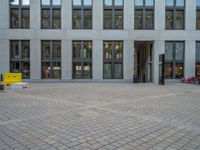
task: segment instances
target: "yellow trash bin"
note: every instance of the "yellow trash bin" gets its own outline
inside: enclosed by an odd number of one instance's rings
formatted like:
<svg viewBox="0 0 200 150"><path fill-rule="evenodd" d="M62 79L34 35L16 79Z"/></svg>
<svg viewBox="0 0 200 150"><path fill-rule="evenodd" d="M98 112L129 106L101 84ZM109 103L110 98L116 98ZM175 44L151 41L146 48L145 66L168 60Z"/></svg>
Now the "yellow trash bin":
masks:
<svg viewBox="0 0 200 150"><path fill-rule="evenodd" d="M10 84L22 82L22 73L4 73L4 79L2 83L5 85L10 85Z"/></svg>

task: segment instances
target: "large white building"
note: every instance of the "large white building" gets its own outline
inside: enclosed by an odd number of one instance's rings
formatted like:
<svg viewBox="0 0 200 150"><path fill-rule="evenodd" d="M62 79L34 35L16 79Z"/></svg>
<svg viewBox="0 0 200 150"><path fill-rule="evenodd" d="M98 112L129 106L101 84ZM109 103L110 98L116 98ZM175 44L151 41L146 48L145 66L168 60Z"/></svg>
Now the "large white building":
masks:
<svg viewBox="0 0 200 150"><path fill-rule="evenodd" d="M165 75L168 80L176 81L182 77L190 77L200 74L200 0L1 0L0 11L0 73L9 72L22 72L24 78L33 81L81 81L108 82L112 81L117 82L131 82L134 74L140 82L158 82L159 70L159 54L165 54L166 58L165 69Z"/></svg>

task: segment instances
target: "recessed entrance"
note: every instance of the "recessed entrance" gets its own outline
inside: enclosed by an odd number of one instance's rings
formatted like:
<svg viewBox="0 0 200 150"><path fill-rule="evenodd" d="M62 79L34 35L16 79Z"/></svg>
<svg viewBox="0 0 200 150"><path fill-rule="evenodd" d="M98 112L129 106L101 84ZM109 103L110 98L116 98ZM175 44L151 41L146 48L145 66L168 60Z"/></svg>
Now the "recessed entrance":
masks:
<svg viewBox="0 0 200 150"><path fill-rule="evenodd" d="M148 83L153 81L153 42L151 41L137 41L133 44L135 45L134 60L134 74L137 78L138 82Z"/></svg>

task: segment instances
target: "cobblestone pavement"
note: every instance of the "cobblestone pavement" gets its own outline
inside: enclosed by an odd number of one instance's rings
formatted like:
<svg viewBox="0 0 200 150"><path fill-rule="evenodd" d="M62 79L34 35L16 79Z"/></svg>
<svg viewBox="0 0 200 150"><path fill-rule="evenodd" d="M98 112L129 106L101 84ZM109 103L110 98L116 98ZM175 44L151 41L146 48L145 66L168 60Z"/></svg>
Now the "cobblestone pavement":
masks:
<svg viewBox="0 0 200 150"><path fill-rule="evenodd" d="M0 150L22 150L26 149L37 150L52 150L56 149L61 150L79 150L88 150L92 149L105 150L115 149L122 150L160 150L164 149L169 150L200 150L200 86L196 85L178 84L171 84L164 86L160 86L152 84L138 84L116 83L68 83L64 84L52 83L31 84L31 88L20 90L8 90L0 93Z"/></svg>

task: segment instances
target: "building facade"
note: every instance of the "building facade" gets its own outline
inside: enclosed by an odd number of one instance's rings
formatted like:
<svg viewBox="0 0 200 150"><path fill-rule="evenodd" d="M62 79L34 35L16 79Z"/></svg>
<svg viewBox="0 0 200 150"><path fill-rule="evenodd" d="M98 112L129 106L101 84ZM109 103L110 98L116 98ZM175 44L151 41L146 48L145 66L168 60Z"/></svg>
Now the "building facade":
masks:
<svg viewBox="0 0 200 150"><path fill-rule="evenodd" d="M183 77L192 77L200 74L200 0L9 0L1 0L0 11L0 73L9 72L22 72L24 79L32 81L62 81L94 81L107 82L111 81L118 82L131 82L134 74L140 82L151 82L158 83L159 73L159 55L164 53L166 58L165 67L165 76L168 81L176 81Z"/></svg>

